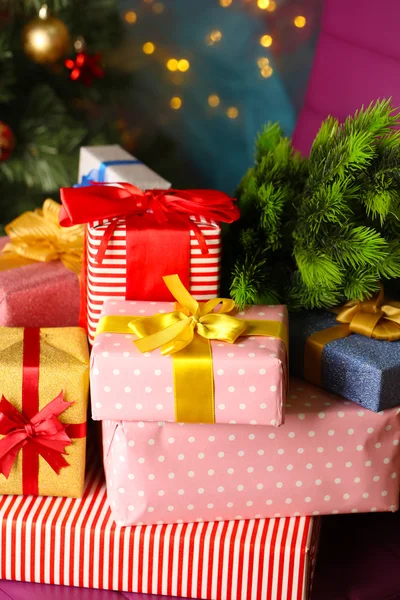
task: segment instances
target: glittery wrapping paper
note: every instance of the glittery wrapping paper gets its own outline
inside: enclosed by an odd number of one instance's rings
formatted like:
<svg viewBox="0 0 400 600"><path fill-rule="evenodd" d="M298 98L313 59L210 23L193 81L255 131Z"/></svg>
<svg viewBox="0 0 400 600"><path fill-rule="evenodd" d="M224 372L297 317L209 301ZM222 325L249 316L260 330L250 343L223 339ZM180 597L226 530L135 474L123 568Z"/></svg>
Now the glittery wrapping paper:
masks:
<svg viewBox="0 0 400 600"><path fill-rule="evenodd" d="M89 387L89 356L87 339L84 329L75 328L42 328L40 334L39 399L39 411L63 391L65 400L74 403L58 417L61 422L67 424L86 423ZM58 496L79 497L83 494L85 467L86 438L72 439L72 444L66 448L66 459L70 466L62 469L58 476L44 460L39 456L39 494L46 496ZM22 408L23 346L23 328L10 328L0 327L0 398L2 394L19 412ZM20 452L15 461L8 479L0 473L0 494L22 494L22 452Z"/></svg>
<svg viewBox="0 0 400 600"><path fill-rule="evenodd" d="M291 378L285 412L285 425L274 429L257 425L201 424L184 424L142 421L103 420L103 449L108 498L114 518L120 524L127 525L227 520L382 511L398 510L400 470L400 409L395 408L375 413L305 382Z"/></svg>
<svg viewBox="0 0 400 600"><path fill-rule="evenodd" d="M75 273L68 269L59 261L53 261L48 263L35 263L8 270L0 271L0 326L15 327L68 327L78 325L80 301L79 279ZM0 250L8 240L8 238L0 238Z"/></svg>
<svg viewBox="0 0 400 600"><path fill-rule="evenodd" d="M333 341L325 346L322 356L322 380L324 388L375 412L400 405L400 342L388 342L374 340L360 335L354 334L346 338ZM334 315L328 312L318 311L303 311L305 312L290 315L290 372L294 375L303 377L304 353L306 339L315 332L338 324Z"/></svg>

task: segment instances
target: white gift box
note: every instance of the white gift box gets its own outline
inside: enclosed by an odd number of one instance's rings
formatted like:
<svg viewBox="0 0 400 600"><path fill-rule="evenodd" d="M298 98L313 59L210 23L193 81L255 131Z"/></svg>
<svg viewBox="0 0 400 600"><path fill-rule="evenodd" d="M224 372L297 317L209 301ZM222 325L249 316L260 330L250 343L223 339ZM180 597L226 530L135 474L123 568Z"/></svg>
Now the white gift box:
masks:
<svg viewBox="0 0 400 600"><path fill-rule="evenodd" d="M86 179L90 180L115 183L118 182L128 182L142 189L169 189L171 184L149 168L118 145L107 145L103 146L91 146L81 147L80 151L79 170L79 183Z"/></svg>

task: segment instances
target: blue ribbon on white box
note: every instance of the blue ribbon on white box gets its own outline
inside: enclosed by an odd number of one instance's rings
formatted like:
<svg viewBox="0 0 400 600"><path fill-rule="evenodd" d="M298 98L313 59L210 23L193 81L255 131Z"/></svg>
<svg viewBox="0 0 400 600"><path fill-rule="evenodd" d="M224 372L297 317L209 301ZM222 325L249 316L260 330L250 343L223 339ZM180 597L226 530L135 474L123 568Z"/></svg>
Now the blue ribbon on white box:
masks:
<svg viewBox="0 0 400 600"><path fill-rule="evenodd" d="M126 160L113 160L105 161L101 163L98 169L92 169L87 175L83 175L79 184L75 184L73 187L83 187L90 186L92 181L101 183L105 182L106 170L108 167L113 166L128 165L143 164L140 160L136 159L128 159Z"/></svg>

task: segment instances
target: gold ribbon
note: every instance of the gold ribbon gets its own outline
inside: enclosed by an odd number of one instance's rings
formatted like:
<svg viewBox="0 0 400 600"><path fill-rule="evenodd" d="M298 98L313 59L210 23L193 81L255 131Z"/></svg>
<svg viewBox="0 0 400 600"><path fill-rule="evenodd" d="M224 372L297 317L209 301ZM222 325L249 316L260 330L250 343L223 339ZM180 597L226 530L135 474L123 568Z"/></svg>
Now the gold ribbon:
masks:
<svg viewBox="0 0 400 600"><path fill-rule="evenodd" d="M334 340L344 338L354 333L382 341L395 341L400 340L400 302L385 303L382 285L379 294L374 298L364 301L350 301L340 308L332 309L337 315L336 319L341 325L334 326L317 332L307 337L304 356L304 378L317 386L322 384L322 355L325 345Z"/></svg>
<svg viewBox="0 0 400 600"><path fill-rule="evenodd" d="M210 340L217 340L233 344L241 336L266 336L280 338L288 348L286 325L281 322L237 319L230 314L236 308L232 299L215 298L204 303L197 302L186 289L176 274L162 278L177 301L176 310L165 314L159 314L149 317L123 317L113 316L100 319L95 336L103 332L123 333L132 332L139 338L134 343L141 352L150 352L160 347L162 355L172 355L175 405L175 417L177 422L215 423L214 398L214 382L211 345Z"/></svg>
<svg viewBox="0 0 400 600"><path fill-rule="evenodd" d="M79 274L81 268L84 244L84 225L78 225L68 228L61 227L58 222L59 213L61 206L51 199L46 199L41 209L25 212L5 227L6 234L10 237L10 242L5 245L0 256L0 270L6 270L38 262L47 262L55 260L60 260L69 269Z"/></svg>

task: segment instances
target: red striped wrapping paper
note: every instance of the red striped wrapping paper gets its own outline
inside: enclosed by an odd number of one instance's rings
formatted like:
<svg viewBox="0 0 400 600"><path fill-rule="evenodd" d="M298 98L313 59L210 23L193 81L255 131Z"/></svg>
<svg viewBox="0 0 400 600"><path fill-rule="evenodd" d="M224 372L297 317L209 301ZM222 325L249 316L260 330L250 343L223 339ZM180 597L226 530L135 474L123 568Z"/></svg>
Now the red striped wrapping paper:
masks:
<svg viewBox="0 0 400 600"><path fill-rule="evenodd" d="M126 287L126 229L125 220L121 219L115 229L110 241L101 265L95 262L100 243L109 221L96 222L88 227L87 256L88 260L87 273L88 329L90 342L93 343L94 335L101 311L103 303L106 298L125 299ZM198 242L192 230L190 236L190 284L189 291L198 300L207 300L218 295L221 251L220 227L213 221L200 217L199 221L194 219L205 238L210 254L202 256Z"/></svg>
<svg viewBox="0 0 400 600"><path fill-rule="evenodd" d="M92 472L87 479L85 494L82 499L42 497L0 496L0 579L55 584L216 600L307 600L309 593L318 539L320 522L318 517L300 517L241 521L142 526L121 528L112 520L106 497L105 485L97 472Z"/></svg>

